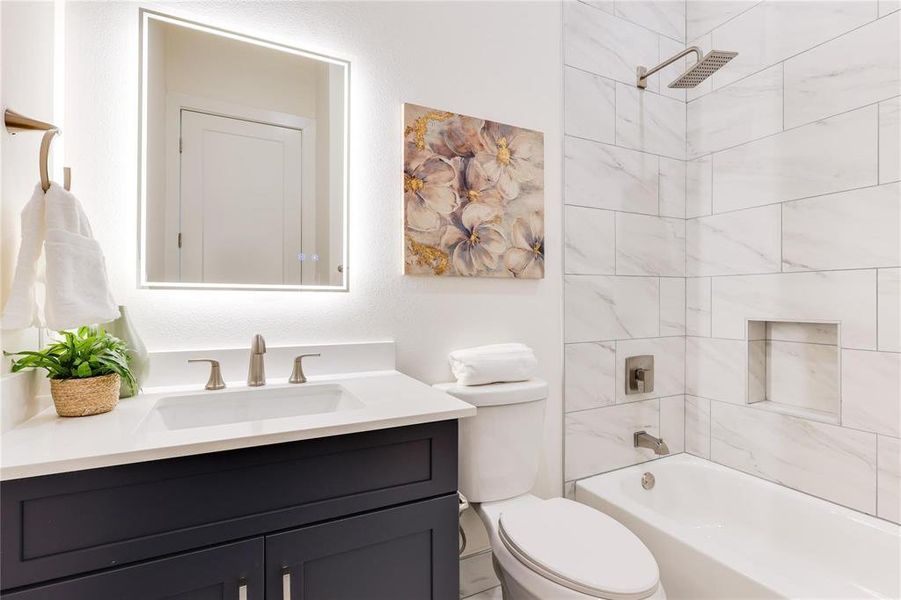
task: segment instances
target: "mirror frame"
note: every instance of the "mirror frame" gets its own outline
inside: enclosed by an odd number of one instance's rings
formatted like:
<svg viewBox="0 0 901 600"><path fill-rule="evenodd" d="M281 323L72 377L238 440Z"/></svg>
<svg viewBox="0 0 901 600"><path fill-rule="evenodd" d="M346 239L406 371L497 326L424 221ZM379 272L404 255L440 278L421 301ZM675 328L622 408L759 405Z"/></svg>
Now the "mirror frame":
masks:
<svg viewBox="0 0 901 600"><path fill-rule="evenodd" d="M139 91L138 172L138 217L137 221L138 235L138 288L148 289L257 290L282 291L321 291L344 292L349 291L349 172L350 110L350 61L274 42L237 32L216 27L147 9L142 7L139 11L139 62L140 68ZM147 164L144 142L147 137L147 117L148 37L147 28L151 20L163 22L303 57L344 66L344 112L343 191L343 283L338 285L264 284L250 284L148 281L145 261L147 240L146 223L147 200L146 196Z"/></svg>

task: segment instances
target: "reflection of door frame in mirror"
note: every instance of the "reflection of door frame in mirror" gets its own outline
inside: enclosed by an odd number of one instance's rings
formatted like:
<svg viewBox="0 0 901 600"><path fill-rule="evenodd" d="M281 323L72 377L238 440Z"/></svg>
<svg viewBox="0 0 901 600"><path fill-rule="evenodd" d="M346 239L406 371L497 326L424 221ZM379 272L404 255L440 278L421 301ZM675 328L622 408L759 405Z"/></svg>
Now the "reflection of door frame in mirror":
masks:
<svg viewBox="0 0 901 600"><path fill-rule="evenodd" d="M349 115L350 61L268 41L263 39L142 8L139 11L141 25L140 34L139 126L138 145L139 167L138 195L139 200L137 230L139 245L137 255L138 286L142 288L283 290L320 291L349 291L349 146L350 128ZM342 283L335 285L286 285L189 283L149 281L147 275L147 234L145 230L147 219L146 207L147 159L144 144L147 137L147 107L148 47L148 23L152 20L180 26L328 63L344 68L343 87L343 126L342 147L336 152L334 148L330 148L330 155L338 154L342 161L342 171L338 179L342 184L342 213L343 217L341 251ZM168 169L170 159L168 155L171 145L167 144L166 164ZM167 118L167 137L170 123ZM334 181L334 173L329 178ZM169 193L167 180L167 198ZM334 225L329 230L334 231Z"/></svg>
<svg viewBox="0 0 901 600"><path fill-rule="evenodd" d="M181 111L186 110L216 116L298 130L302 132L301 251L308 257L317 252L316 227L316 120L305 117L174 92L169 92L166 99L166 194L165 198L166 240L177 240L181 229L179 220L180 210L180 176L181 156L179 140L181 136ZM165 244L165 271L168 281L178 280L180 271L180 248L173 242ZM302 266L301 285L315 284L315 270Z"/></svg>

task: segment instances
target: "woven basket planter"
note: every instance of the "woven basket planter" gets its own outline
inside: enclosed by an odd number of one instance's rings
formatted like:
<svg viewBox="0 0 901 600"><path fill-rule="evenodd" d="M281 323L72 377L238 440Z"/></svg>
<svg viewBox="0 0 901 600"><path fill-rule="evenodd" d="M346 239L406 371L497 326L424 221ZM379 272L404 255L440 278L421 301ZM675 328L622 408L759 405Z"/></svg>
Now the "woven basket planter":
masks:
<svg viewBox="0 0 901 600"><path fill-rule="evenodd" d="M120 375L115 374L79 379L50 379L51 395L58 415L62 417L76 417L93 415L109 412L117 405L119 399Z"/></svg>

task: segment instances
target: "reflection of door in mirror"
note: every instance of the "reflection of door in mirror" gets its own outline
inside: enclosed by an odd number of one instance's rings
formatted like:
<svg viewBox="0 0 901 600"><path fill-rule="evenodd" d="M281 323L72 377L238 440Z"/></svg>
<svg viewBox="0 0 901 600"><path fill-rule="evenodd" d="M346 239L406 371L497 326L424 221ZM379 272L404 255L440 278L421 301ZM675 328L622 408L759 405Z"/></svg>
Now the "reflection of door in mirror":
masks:
<svg viewBox="0 0 901 600"><path fill-rule="evenodd" d="M179 239L179 280L186 282L223 283L300 284L314 278L313 262L305 263L310 274L303 280L302 220L311 216L302 209L302 152L304 131L281 126L186 110L181 110L181 125L179 199L180 234Z"/></svg>

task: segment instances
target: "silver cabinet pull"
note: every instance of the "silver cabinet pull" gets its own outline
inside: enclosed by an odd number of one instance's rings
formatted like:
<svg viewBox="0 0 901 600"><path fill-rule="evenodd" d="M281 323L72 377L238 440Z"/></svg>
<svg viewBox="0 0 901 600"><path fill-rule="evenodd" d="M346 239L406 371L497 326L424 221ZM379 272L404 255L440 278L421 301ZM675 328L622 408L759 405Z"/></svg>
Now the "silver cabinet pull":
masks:
<svg viewBox="0 0 901 600"><path fill-rule="evenodd" d="M291 600L291 573L289 567L283 567L282 574L283 600Z"/></svg>
<svg viewBox="0 0 901 600"><path fill-rule="evenodd" d="M248 587L246 579L242 578L243 579L239 579L238 592L238 600L248 600Z"/></svg>

